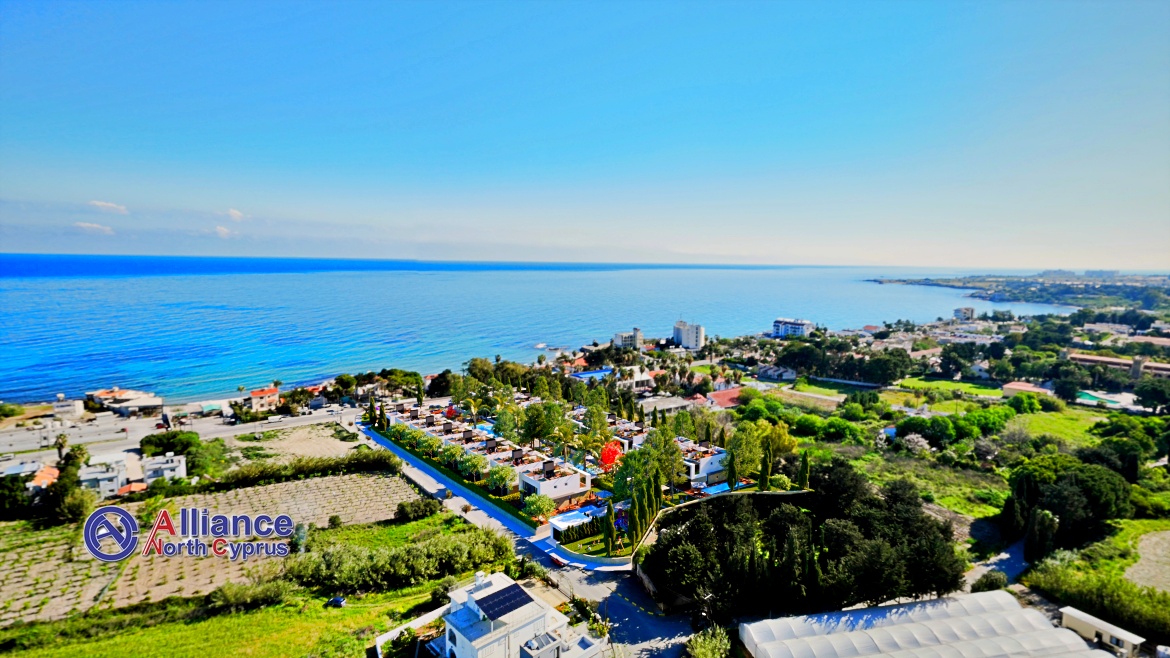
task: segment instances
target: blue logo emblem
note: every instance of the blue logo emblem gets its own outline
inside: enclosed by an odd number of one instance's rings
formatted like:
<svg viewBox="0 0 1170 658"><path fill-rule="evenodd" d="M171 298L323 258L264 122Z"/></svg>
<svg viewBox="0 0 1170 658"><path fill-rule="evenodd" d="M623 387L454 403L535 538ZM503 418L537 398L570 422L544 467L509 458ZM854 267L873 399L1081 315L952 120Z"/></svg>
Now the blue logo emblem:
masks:
<svg viewBox="0 0 1170 658"><path fill-rule="evenodd" d="M83 535L86 548L96 559L107 562L116 562L129 557L138 546L138 524L133 515L121 508L111 506L97 509L89 516L84 525ZM103 552L102 541L108 538L114 539L114 553ZM110 516L117 517L117 521L111 521Z"/></svg>

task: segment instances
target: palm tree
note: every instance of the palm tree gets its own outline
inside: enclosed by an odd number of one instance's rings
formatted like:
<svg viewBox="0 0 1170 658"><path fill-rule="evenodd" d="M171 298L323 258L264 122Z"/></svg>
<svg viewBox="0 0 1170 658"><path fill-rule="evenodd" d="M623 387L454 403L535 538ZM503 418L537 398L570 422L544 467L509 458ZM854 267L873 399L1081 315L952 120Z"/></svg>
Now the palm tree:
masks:
<svg viewBox="0 0 1170 658"><path fill-rule="evenodd" d="M243 385L238 385L237 387L237 391L240 392L241 392L245 391L246 387Z"/></svg>
<svg viewBox="0 0 1170 658"><path fill-rule="evenodd" d="M272 380L272 386L275 388L279 388L282 386L283 382L282 380Z"/></svg>
<svg viewBox="0 0 1170 658"><path fill-rule="evenodd" d="M465 406L472 416L472 425L476 424L478 417L478 412L481 406L480 402L473 397L469 397L463 401L462 405Z"/></svg>
<svg viewBox="0 0 1170 658"><path fill-rule="evenodd" d="M562 458L568 461L568 453L570 448L576 449L579 445L578 437L571 423L563 423L558 426L553 435L554 439L558 444L557 448L562 454Z"/></svg>
<svg viewBox="0 0 1170 658"><path fill-rule="evenodd" d="M56 439L54 445L58 454L58 461L63 460L65 451L68 446L68 437L66 433L61 433L56 436Z"/></svg>

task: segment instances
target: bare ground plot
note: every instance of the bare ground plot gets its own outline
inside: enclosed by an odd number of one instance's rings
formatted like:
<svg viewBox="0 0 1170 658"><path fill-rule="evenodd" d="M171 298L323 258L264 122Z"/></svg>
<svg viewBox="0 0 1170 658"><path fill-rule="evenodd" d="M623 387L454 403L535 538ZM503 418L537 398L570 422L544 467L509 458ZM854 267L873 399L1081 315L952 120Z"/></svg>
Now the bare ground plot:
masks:
<svg viewBox="0 0 1170 658"><path fill-rule="evenodd" d="M221 557L190 558L134 555L121 563L107 564L92 558L80 544L76 526L37 531L26 524L0 523L0 625L23 621L59 619L74 611L84 611L99 603L103 607L118 607L174 595L191 596L206 594L225 583L247 581L249 570L263 564L264 558L234 561ZM368 523L392 518L399 502L419 498L417 493L402 477L373 474L353 474L269 485L213 494L200 494L172 499L169 506L172 511L185 507L204 508L223 514L289 514L296 523L327 525L329 517L337 514L345 524ZM135 513L141 504L131 504L126 507Z"/></svg>
<svg viewBox="0 0 1170 658"><path fill-rule="evenodd" d="M302 426L293 428L270 430L261 434L259 440L242 440L238 437L225 440L231 449L241 450L250 446L261 447L266 453L272 453L272 458L280 460L301 456L310 457L333 457L342 456L363 443L371 445L371 441L361 433L344 432L358 437L358 441L353 442L343 441L338 438L341 427L337 422Z"/></svg>
<svg viewBox="0 0 1170 658"><path fill-rule="evenodd" d="M1126 571L1125 576L1130 580L1142 586L1148 586L1170 591L1170 531L1163 531L1150 533L1143 536L1139 543L1138 548L1140 559Z"/></svg>

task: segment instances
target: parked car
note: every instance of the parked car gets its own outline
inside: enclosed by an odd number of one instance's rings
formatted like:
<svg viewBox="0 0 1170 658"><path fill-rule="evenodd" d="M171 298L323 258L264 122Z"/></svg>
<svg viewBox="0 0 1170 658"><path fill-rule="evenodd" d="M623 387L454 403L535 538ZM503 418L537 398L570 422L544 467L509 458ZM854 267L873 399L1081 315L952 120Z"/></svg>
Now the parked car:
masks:
<svg viewBox="0 0 1170 658"><path fill-rule="evenodd" d="M337 596L328 600L325 605L326 607L335 608L341 608L345 607L346 603L346 599L343 597Z"/></svg>

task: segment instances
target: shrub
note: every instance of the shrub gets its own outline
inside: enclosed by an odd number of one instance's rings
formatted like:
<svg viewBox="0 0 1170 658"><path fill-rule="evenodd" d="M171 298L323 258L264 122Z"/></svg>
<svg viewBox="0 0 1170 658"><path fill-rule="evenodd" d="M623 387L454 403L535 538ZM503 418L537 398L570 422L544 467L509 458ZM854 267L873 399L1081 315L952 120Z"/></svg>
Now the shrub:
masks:
<svg viewBox="0 0 1170 658"><path fill-rule="evenodd" d="M429 498L421 498L416 500L400 502L396 512L395 519L402 521L412 521L431 516L439 512L442 507L441 503L437 500Z"/></svg>
<svg viewBox="0 0 1170 658"><path fill-rule="evenodd" d="M596 517L587 522L567 528L563 531L558 531L554 529L553 534L555 540L563 544L569 544L600 533L602 526L602 517Z"/></svg>
<svg viewBox="0 0 1170 658"><path fill-rule="evenodd" d="M256 462L245 464L234 470L225 473L221 480L199 487L200 490L220 491L320 476L339 475L347 473L370 472L400 473L402 461L387 449L366 451L352 451L341 457L299 457L285 463Z"/></svg>
<svg viewBox="0 0 1170 658"><path fill-rule="evenodd" d="M724 658L729 655L731 648L729 636L723 628L718 626L712 626L694 635L687 641L686 646L687 653L690 658Z"/></svg>
<svg viewBox="0 0 1170 658"><path fill-rule="evenodd" d="M407 627L396 637L391 642L392 649L399 652L407 650L411 648L417 639L417 633L413 628Z"/></svg>
<svg viewBox="0 0 1170 658"><path fill-rule="evenodd" d="M1025 584L1048 594L1063 604L1073 606L1148 638L1151 644L1170 644L1170 593L1155 588L1140 586L1121 576L1099 571L1083 573L1075 569L1063 553L1059 551L1023 577Z"/></svg>
<svg viewBox="0 0 1170 658"><path fill-rule="evenodd" d="M521 512L534 519L538 517L546 517L556 509L556 504L549 496L541 494L534 494L528 496L525 500L525 504Z"/></svg>
<svg viewBox="0 0 1170 658"><path fill-rule="evenodd" d="M446 576L431 589L431 603L436 606L444 605L450 601L449 591L456 586L457 582L453 576Z"/></svg>
<svg viewBox="0 0 1170 658"><path fill-rule="evenodd" d="M61 503L59 511L59 518L66 522L80 522L85 520L92 511L97 501L97 495L89 489L79 487L68 491Z"/></svg>
<svg viewBox="0 0 1170 658"><path fill-rule="evenodd" d="M476 527L458 534L441 536L404 546L369 548L347 544L332 544L318 550L289 557L284 562L285 578L302 586L330 592L350 593L368 591L390 591L512 560L514 555L510 540L490 530Z"/></svg>
<svg viewBox="0 0 1170 658"><path fill-rule="evenodd" d="M343 525L341 517L338 515L331 515L328 520L328 528L333 529L339 528Z"/></svg>
<svg viewBox="0 0 1170 658"><path fill-rule="evenodd" d="M210 607L214 609L234 612L259 608L283 603L295 589L294 585L284 580L277 579L268 582L247 584L227 582L212 592L208 599Z"/></svg>
<svg viewBox="0 0 1170 658"><path fill-rule="evenodd" d="M992 570L985 573L971 585L971 592L973 593L997 590L1006 588L1008 584L1008 578L1004 572L996 570Z"/></svg>

